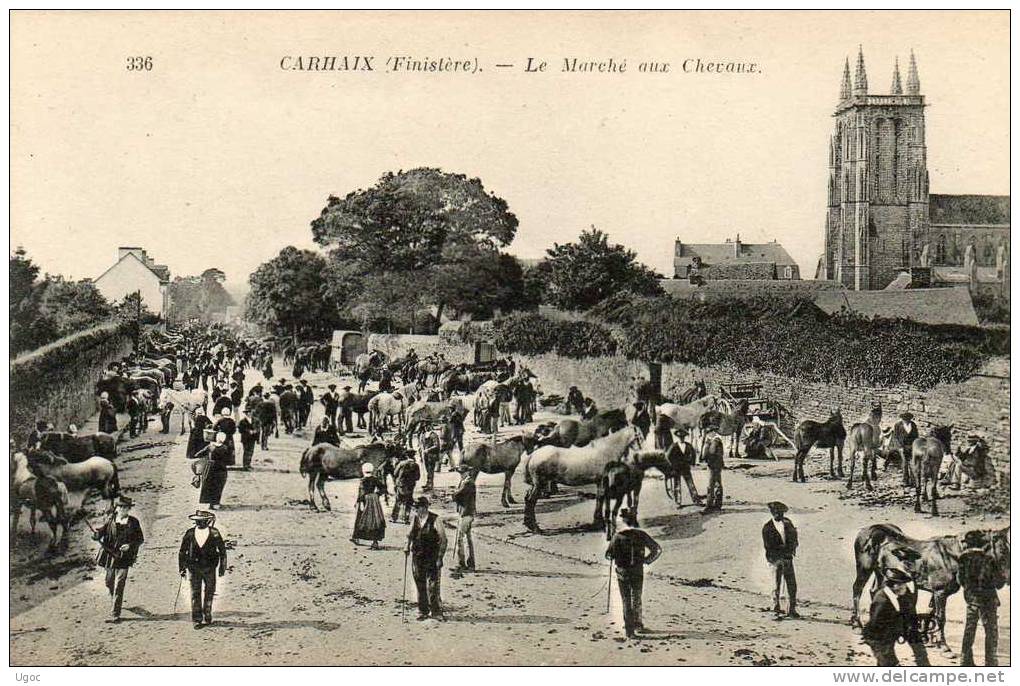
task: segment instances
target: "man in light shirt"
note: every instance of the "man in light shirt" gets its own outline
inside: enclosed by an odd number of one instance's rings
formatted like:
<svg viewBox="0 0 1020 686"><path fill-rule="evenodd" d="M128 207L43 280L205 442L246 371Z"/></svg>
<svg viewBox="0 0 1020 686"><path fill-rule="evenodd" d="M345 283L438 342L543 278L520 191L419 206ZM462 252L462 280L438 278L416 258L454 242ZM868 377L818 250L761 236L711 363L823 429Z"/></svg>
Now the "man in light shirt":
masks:
<svg viewBox="0 0 1020 686"><path fill-rule="evenodd" d="M774 581L773 597L774 601L773 611L778 615L783 614L780 602L782 586L785 580L789 601L789 605L786 615L791 618L799 618L796 608L796 599L797 585L793 561L798 545L797 531L793 524L785 515L788 508L783 502L773 501L768 504L772 518L763 525L762 535L766 558L772 570Z"/></svg>

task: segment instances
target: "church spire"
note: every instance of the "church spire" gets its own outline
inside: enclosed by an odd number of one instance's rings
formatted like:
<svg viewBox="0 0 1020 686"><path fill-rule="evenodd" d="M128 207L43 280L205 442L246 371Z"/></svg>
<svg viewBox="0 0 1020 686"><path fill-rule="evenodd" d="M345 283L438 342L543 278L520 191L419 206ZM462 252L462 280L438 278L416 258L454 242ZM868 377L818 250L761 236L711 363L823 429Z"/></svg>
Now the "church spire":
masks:
<svg viewBox="0 0 1020 686"><path fill-rule="evenodd" d="M898 56L895 60L893 77L891 89L891 94L896 95L902 95L903 91L901 83L900 72L898 64Z"/></svg>
<svg viewBox="0 0 1020 686"><path fill-rule="evenodd" d="M847 57L846 59L840 93L840 100L843 101L850 98L852 89L850 72L849 61Z"/></svg>
<svg viewBox="0 0 1020 686"><path fill-rule="evenodd" d="M907 82L907 93L910 95L920 95L920 84L916 62L913 50L911 50Z"/></svg>
<svg viewBox="0 0 1020 686"><path fill-rule="evenodd" d="M863 94L867 94L868 87L863 54L862 46L859 45L859 49L857 61L853 92L854 95Z"/></svg>

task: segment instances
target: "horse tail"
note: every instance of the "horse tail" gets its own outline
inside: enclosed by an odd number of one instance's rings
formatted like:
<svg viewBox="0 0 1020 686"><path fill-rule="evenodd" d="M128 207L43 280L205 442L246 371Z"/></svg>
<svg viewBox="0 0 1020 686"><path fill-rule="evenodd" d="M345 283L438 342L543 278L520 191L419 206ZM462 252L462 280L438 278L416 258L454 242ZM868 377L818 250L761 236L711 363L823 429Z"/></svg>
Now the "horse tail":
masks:
<svg viewBox="0 0 1020 686"><path fill-rule="evenodd" d="M312 448L311 446L303 450L299 464L299 474L304 477L309 471L309 454Z"/></svg>
<svg viewBox="0 0 1020 686"><path fill-rule="evenodd" d="M524 480L527 485L533 485L533 479L531 475L530 464L533 453L528 453L523 456L522 460L522 464Z"/></svg>
<svg viewBox="0 0 1020 686"><path fill-rule="evenodd" d="M111 462L111 464L113 471L112 476L107 480L104 492L104 498L112 500L120 493L119 471L117 465Z"/></svg>

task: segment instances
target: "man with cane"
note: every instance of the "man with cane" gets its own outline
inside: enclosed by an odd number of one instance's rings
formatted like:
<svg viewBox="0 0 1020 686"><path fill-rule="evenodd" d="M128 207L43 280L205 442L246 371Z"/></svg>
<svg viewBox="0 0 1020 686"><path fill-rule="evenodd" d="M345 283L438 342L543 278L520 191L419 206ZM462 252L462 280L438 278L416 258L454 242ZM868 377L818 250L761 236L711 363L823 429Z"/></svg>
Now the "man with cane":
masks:
<svg viewBox="0 0 1020 686"><path fill-rule="evenodd" d="M220 533L212 524L216 519L213 513L199 510L189 517L196 525L186 531L182 539L178 560L179 571L181 576L189 575L191 591L191 614L195 630L212 623L212 604L216 589L217 578L225 575L227 558L225 544Z"/></svg>
<svg viewBox="0 0 1020 686"><path fill-rule="evenodd" d="M405 556L410 556L412 564L412 572L417 591L419 613L417 619L421 621L431 617L440 621L444 619L441 601L440 585L443 560L447 547L447 536L442 523L438 521L438 515L429 509L430 503L427 497L421 496L414 503L415 514L405 548Z"/></svg>
<svg viewBox="0 0 1020 686"><path fill-rule="evenodd" d="M797 585L793 561L798 545L797 531L793 524L785 515L788 508L783 502L773 501L768 504L772 518L763 525L762 535L766 558L772 570L774 581L773 597L774 601L773 611L778 615L783 614L780 602L782 584L785 580L789 601L787 616L791 618L799 618L796 608Z"/></svg>
<svg viewBox="0 0 1020 686"><path fill-rule="evenodd" d="M645 630L641 619L644 565L653 563L662 554L662 548L651 536L638 527L637 518L628 508L622 508L619 514L623 524L617 531L610 542L604 557L615 562L617 579L622 601L626 636L633 639L637 631Z"/></svg>
<svg viewBox="0 0 1020 686"><path fill-rule="evenodd" d="M138 520L129 514L134 501L122 495L117 502L114 515L97 530L93 530L93 539L99 542L101 549L97 556L97 564L106 569L105 582L110 595L113 599L112 616L109 622L119 623L128 571L136 560L139 548L145 540Z"/></svg>

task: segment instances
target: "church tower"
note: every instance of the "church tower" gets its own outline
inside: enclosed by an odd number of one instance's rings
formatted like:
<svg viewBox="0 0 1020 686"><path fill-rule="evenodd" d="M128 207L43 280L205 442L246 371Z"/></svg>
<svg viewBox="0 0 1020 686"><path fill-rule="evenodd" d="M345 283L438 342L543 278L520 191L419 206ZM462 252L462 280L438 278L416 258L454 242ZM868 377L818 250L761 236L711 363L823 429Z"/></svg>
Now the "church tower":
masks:
<svg viewBox="0 0 1020 686"><path fill-rule="evenodd" d="M825 239L824 278L837 281L854 290L884 289L900 273L918 265L921 248L928 240L928 175L926 165L924 103L914 55L911 51L905 93L901 80L898 58L894 67L890 95L869 94L863 50L859 49L852 83L849 59L845 63L838 103L834 113L835 128L830 140L828 198Z"/></svg>

